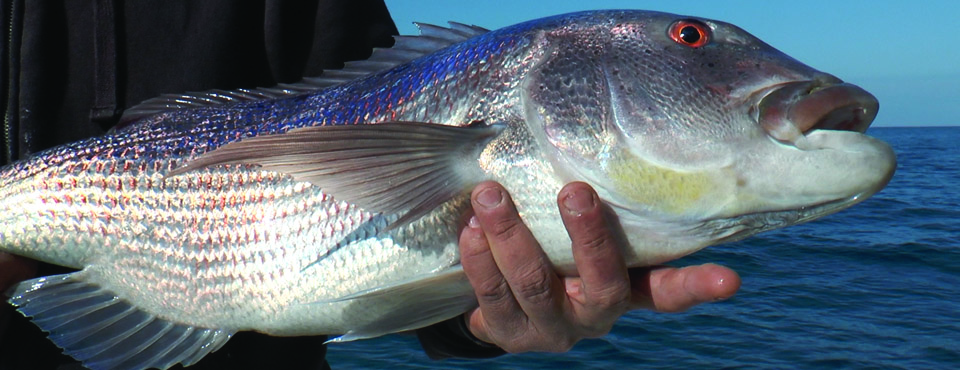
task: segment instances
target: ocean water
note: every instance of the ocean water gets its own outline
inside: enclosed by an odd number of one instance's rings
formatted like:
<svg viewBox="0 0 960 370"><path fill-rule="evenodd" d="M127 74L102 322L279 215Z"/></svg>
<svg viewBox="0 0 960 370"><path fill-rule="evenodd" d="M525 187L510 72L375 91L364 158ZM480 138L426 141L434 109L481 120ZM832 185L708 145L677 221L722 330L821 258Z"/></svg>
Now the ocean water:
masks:
<svg viewBox="0 0 960 370"><path fill-rule="evenodd" d="M429 360L413 336L393 335L376 339L329 346L328 358L335 369L382 368L437 369L461 368L476 369L557 368L582 369L680 368L880 368L939 369L960 368L960 127L932 128L872 128L868 133L890 143L898 155L898 170L886 189L856 207L814 222L762 234L740 242L711 247L672 264L677 266L714 262L733 268L742 276L742 289L729 301L699 306L681 314L663 314L640 311L628 313L604 338L583 340L568 353L508 355L488 360Z"/></svg>

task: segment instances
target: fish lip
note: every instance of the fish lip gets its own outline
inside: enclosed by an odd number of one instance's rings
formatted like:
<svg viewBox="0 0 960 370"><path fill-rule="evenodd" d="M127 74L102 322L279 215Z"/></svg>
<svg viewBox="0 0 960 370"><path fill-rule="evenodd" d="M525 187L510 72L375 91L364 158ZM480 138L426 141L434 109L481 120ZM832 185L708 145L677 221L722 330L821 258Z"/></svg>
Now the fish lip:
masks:
<svg viewBox="0 0 960 370"><path fill-rule="evenodd" d="M759 90L755 95L759 96L751 110L757 122L772 137L781 142L794 144L801 140L801 136L817 130L847 131L864 133L873 121L879 109L879 103L873 95L858 86L844 82L832 76L824 75L811 80L782 82Z"/></svg>

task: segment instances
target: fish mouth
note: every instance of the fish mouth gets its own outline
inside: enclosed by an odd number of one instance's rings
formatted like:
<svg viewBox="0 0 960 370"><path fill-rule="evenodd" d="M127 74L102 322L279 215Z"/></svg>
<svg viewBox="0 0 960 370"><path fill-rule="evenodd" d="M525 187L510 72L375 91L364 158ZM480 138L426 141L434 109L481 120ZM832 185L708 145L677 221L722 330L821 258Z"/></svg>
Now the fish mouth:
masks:
<svg viewBox="0 0 960 370"><path fill-rule="evenodd" d="M775 85L763 90L763 96L753 108L758 122L772 138L782 143L791 145L801 149L811 150L818 149L807 140L807 136L817 130L843 131L864 133L876 116L879 109L879 103L874 96L858 86L844 82L830 75L823 75L813 80L788 82Z"/></svg>
<svg viewBox="0 0 960 370"><path fill-rule="evenodd" d="M750 110L757 122L777 145L762 152L758 167L745 167L741 174L751 190L749 199L759 200L754 209L725 220L721 217L715 222L737 224L743 231L723 237L735 239L762 230L804 222L847 208L868 198L885 187L892 177L896 167L896 156L888 144L864 134L878 113L879 103L873 95L858 86L844 82L828 74L819 74L812 80L783 82L760 90L754 95L759 97ZM743 175L753 172L760 175Z"/></svg>

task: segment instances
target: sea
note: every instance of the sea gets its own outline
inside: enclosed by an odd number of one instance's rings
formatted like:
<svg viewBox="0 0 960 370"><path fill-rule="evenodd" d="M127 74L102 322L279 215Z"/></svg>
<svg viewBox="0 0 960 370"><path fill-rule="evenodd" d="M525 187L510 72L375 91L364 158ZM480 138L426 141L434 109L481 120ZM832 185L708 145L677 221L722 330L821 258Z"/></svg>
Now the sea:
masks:
<svg viewBox="0 0 960 370"><path fill-rule="evenodd" d="M857 206L813 222L765 233L735 243L716 245L670 264L680 266L714 262L738 271L743 283L737 295L726 301L702 305L675 315L636 310L623 316L606 337L583 340L566 354L539 353L513 354L485 360L429 360L414 336L398 335L329 346L328 359L334 369L624 369L647 368L692 369L832 369L836 368L927 369L960 369L960 127L871 128L867 133L891 144L898 156L898 169L887 188Z"/></svg>

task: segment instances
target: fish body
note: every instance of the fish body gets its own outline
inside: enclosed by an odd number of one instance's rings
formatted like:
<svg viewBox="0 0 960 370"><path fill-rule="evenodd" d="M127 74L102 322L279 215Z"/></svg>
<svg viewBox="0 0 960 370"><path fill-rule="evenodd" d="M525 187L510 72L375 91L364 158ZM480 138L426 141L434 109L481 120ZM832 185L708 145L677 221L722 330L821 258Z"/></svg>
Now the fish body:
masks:
<svg viewBox="0 0 960 370"><path fill-rule="evenodd" d="M509 189L522 216L559 272L575 274L569 240L555 208L555 194L567 181L588 181L619 217L629 245L624 254L630 266L652 265L683 256L706 246L817 218L859 202L883 187L893 173L894 157L888 146L861 134L876 113L876 101L862 90L793 60L734 26L714 21L643 11L598 11L555 16L494 31L456 24L447 29L426 25L420 38L400 38L396 46L324 79L275 89L214 92L155 100L131 111L128 124L104 136L53 148L0 171L0 250L81 270L77 273L28 281L12 290L12 301L69 353L90 368L142 368L194 363L238 331L253 330L274 335L344 334L344 341L422 327L461 314L475 303L459 265L457 238L471 187L482 180L497 180Z"/></svg>

